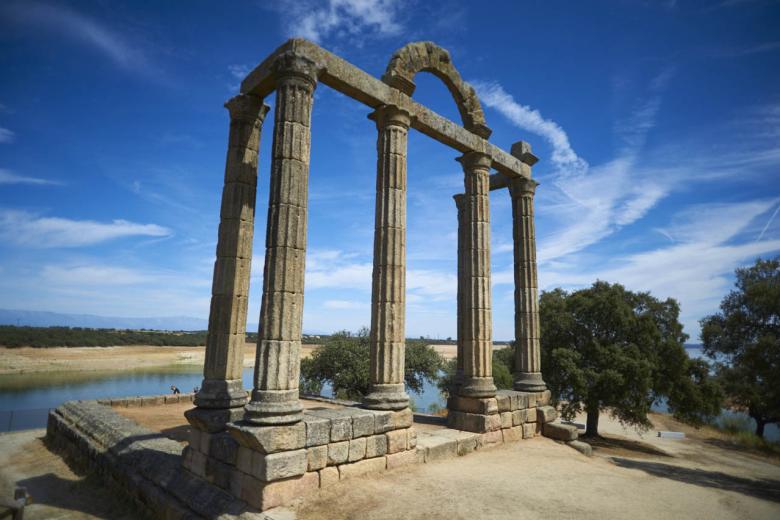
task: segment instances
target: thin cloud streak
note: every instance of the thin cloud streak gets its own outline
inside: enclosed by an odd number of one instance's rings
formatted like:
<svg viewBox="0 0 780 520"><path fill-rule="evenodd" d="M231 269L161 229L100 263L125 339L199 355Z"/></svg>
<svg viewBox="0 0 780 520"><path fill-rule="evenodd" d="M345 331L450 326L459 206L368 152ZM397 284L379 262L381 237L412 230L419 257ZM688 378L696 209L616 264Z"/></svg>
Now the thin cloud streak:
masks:
<svg viewBox="0 0 780 520"><path fill-rule="evenodd" d="M40 178L23 176L17 175L10 171L4 169L0 169L0 185L20 184L39 185L63 185L63 183Z"/></svg>
<svg viewBox="0 0 780 520"><path fill-rule="evenodd" d="M320 43L332 36L342 38L347 37L357 41L356 37L361 35L382 36L391 36L400 34L402 27L398 19L400 2L396 0L327 0L327 2L316 2L296 0L284 0L277 9L286 20L285 32L292 37L302 37Z"/></svg>
<svg viewBox="0 0 780 520"><path fill-rule="evenodd" d="M0 237L15 244L39 248L48 248L61 247L66 248L88 246L115 239L136 236L150 236L157 237L168 236L173 233L170 229L154 224L141 224L123 220L117 220L107 223L85 220L76 220L54 217L39 217L23 211L7 210L0 212Z"/></svg>
<svg viewBox="0 0 780 520"><path fill-rule="evenodd" d="M8 144L14 141L15 137L15 133L7 128L0 127L0 143L4 144Z"/></svg>

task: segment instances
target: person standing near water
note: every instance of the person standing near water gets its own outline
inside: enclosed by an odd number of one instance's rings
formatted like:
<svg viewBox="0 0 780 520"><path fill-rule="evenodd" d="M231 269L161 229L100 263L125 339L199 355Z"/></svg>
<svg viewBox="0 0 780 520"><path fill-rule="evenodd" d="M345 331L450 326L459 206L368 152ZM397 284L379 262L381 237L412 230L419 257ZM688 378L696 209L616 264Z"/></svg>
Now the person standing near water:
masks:
<svg viewBox="0 0 780 520"><path fill-rule="evenodd" d="M174 395L179 394L181 393L179 389L175 385L171 385L171 390Z"/></svg>

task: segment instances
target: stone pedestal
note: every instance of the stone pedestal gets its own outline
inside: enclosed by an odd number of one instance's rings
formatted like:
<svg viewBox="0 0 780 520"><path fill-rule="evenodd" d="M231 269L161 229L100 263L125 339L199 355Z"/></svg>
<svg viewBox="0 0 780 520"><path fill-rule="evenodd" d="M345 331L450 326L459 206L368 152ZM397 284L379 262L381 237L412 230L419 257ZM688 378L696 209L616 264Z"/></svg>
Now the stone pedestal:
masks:
<svg viewBox="0 0 780 520"><path fill-rule="evenodd" d="M515 367L514 388L519 391L538 392L546 390L546 385L542 378L541 367L536 249L533 201L537 182L529 178L519 177L509 180L509 190L512 200L514 255L515 305ZM527 143L519 142L512 146L512 153L530 167L536 160Z"/></svg>
<svg viewBox="0 0 780 520"><path fill-rule="evenodd" d="M242 383L243 347L245 340L247 305L251 263L257 179L258 153L261 126L269 108L261 98L242 94L229 100L224 106L229 110L231 121L220 217L220 222L213 281L203 381L195 399L196 409L186 414L192 425L210 431L219 430L226 422L237 419L243 412L241 408L248 399Z"/></svg>
<svg viewBox="0 0 780 520"><path fill-rule="evenodd" d="M308 180L310 153L310 127L313 92L316 86L317 70L312 62L291 54L282 54L277 60L276 99L272 165L267 226L263 292L253 391L250 402L246 406L246 420L257 425L289 424L301 421L302 408L298 398L307 223Z"/></svg>
<svg viewBox="0 0 780 520"><path fill-rule="evenodd" d="M410 122L409 114L392 106L382 106L371 116L376 122L378 131L377 148L377 188L376 203L370 347L370 390L363 400L366 407L382 410L400 410L408 407L408 396L404 388L405 336L405 275L406 205L407 171L406 167L407 135Z"/></svg>
<svg viewBox="0 0 780 520"><path fill-rule="evenodd" d="M464 213L465 229L464 238L463 275L459 283L463 286L463 304L461 309L463 322L463 382L459 390L459 395L464 397L487 398L494 396L496 391L492 376L492 328L490 259L489 169L491 162L488 155L477 152L469 152L459 159L463 167L465 180Z"/></svg>

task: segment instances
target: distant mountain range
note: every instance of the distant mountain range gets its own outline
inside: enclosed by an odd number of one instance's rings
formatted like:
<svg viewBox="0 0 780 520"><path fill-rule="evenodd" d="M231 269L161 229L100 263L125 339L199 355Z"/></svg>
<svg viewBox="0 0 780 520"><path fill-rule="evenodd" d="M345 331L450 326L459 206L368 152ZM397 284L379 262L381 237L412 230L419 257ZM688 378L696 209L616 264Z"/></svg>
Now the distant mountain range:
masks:
<svg viewBox="0 0 780 520"><path fill-rule="evenodd" d="M122 317L102 316L86 314L71 314L40 311L0 309L0 325L9 325L43 327L56 326L94 328L140 329L190 331L208 329L208 323L206 319L184 316L152 317Z"/></svg>

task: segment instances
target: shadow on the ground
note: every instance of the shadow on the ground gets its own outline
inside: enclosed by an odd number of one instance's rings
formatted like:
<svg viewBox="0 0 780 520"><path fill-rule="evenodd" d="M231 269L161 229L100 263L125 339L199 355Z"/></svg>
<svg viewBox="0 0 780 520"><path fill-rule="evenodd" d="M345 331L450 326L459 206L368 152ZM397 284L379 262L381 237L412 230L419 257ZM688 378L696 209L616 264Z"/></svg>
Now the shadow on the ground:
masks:
<svg viewBox="0 0 780 520"><path fill-rule="evenodd" d="M161 432L164 436L172 440L179 442L185 442L189 440L191 428L189 424L186 424L174 427L162 429Z"/></svg>
<svg viewBox="0 0 780 520"><path fill-rule="evenodd" d="M146 518L141 511L133 507L130 502L117 494L109 492L99 477L92 476L76 481L64 479L52 473L41 475L20 480L17 485L26 487L32 499L31 505L26 508L25 517L32 519L49 517L40 515L35 505L45 505L61 510L66 510L90 515L99 518L111 520L130 520L138 518Z"/></svg>
<svg viewBox="0 0 780 520"><path fill-rule="evenodd" d="M684 467L656 462L627 459L619 457L612 457L611 460L617 465L625 468L641 470L653 476L666 478L690 484L736 492L749 496L780 503L780 481L769 479L751 479L733 476L724 473Z"/></svg>
<svg viewBox="0 0 780 520"><path fill-rule="evenodd" d="M708 438L701 441L709 445L717 447L726 450L737 451L746 454L762 458L768 457L776 459L780 458L780 449L774 448L776 449L746 446L726 439Z"/></svg>
<svg viewBox="0 0 780 520"><path fill-rule="evenodd" d="M605 436L582 436L581 439L591 445L595 452L614 455L637 456L637 455L671 457L668 453L647 443L642 442L619 437Z"/></svg>

